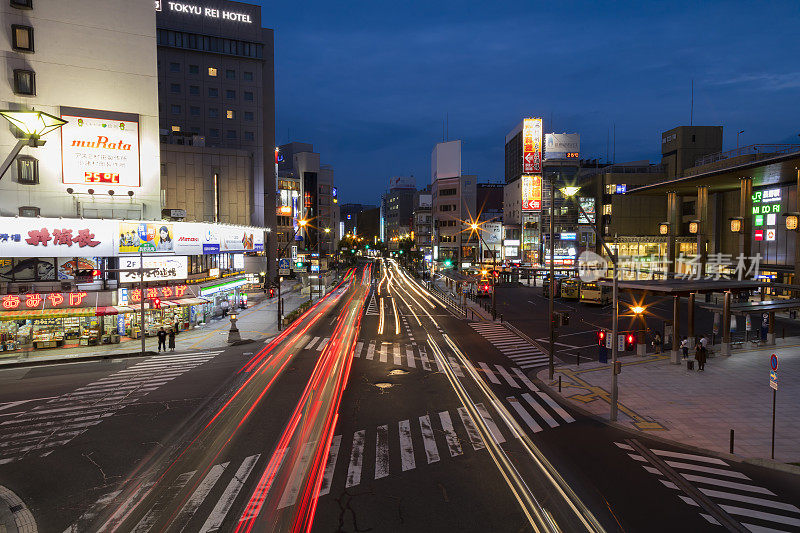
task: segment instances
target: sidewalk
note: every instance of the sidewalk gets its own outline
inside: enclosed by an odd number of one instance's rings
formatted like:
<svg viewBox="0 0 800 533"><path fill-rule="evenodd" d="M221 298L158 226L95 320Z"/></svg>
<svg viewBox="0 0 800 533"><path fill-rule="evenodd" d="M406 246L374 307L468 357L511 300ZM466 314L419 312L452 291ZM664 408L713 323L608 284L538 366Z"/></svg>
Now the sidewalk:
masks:
<svg viewBox="0 0 800 533"><path fill-rule="evenodd" d="M469 317L473 319L477 317L478 320L491 321L491 313L482 308L480 304L473 301L465 297L466 309L470 310ZM440 278L433 281L434 286L443 292L451 296L455 301L459 301L460 296L454 290L447 288Z"/></svg>
<svg viewBox="0 0 800 533"><path fill-rule="evenodd" d="M775 353L779 357L775 444L775 460L782 462L800 462L800 338L793 337L772 347L737 351L730 357L717 356L708 359L704 372L688 371L685 361L680 365L669 364L669 354L621 357L622 371L618 378L619 400L619 423L630 428L690 445L725 453L729 452L730 429L735 431L734 454L746 457L770 459L772 411L772 390L769 386L770 354ZM559 374L562 380L562 396L571 403L604 419L608 420L610 407L611 365L594 362L580 365L563 365L556 368L555 381L549 382L546 369L539 371L537 377L557 391Z"/></svg>
<svg viewBox="0 0 800 533"><path fill-rule="evenodd" d="M10 353L6 356L0 355L0 367L28 363L40 363L97 357L121 356L141 352L141 340L135 339L113 345L87 346L41 350L24 353ZM277 298L264 298L257 295L252 299L257 303L239 312L237 324L242 339L261 340L277 333ZM227 339L230 328L230 319L226 317L213 319L195 329L181 332L176 337L176 351L216 349L228 347ZM285 282L283 286L284 294L285 316L308 300L308 295L301 295L294 282L290 283ZM157 339L149 336L146 340L146 351L157 352ZM318 294L313 298L318 300Z"/></svg>

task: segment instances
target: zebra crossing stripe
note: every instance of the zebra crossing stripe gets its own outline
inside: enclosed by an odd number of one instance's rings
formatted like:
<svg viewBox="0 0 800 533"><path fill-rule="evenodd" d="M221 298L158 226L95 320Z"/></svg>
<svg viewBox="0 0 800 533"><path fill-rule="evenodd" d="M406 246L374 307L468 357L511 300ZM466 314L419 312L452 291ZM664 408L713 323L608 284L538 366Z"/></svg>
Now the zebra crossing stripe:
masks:
<svg viewBox="0 0 800 533"><path fill-rule="evenodd" d="M452 356L448 356L448 360L455 374L459 377L464 377L464 374L460 366Z"/></svg>
<svg viewBox="0 0 800 533"><path fill-rule="evenodd" d="M493 436L495 441L499 444L505 443L505 439L486 408L482 403L476 403L475 406L486 424L489 428Z"/></svg>
<svg viewBox="0 0 800 533"><path fill-rule="evenodd" d="M388 359L388 349L389 343L382 343L379 352L379 361L383 363L386 363Z"/></svg>
<svg viewBox="0 0 800 533"><path fill-rule="evenodd" d="M367 349L366 358L368 360L373 360L375 348L375 343L374 341L370 341Z"/></svg>
<svg viewBox="0 0 800 533"><path fill-rule="evenodd" d="M455 457L459 455L462 455L463 451L458 437L454 430L453 424L450 415L448 411L441 411L439 415L440 420L451 457Z"/></svg>
<svg viewBox="0 0 800 533"><path fill-rule="evenodd" d="M394 343L393 346L393 352L394 364L397 365L402 365L402 360L401 355L400 344L398 343Z"/></svg>
<svg viewBox="0 0 800 533"><path fill-rule="evenodd" d="M551 428L559 425L557 421L528 393L524 393L522 396L531 407L535 410L538 415L546 421Z"/></svg>
<svg viewBox="0 0 800 533"><path fill-rule="evenodd" d="M486 363L480 362L479 361L479 365L487 378L493 383L498 385L501 383L500 381Z"/></svg>
<svg viewBox="0 0 800 533"><path fill-rule="evenodd" d="M318 349L316 350L321 352L327 345L330 339L331 338L324 338L320 343L317 348Z"/></svg>
<svg viewBox="0 0 800 533"><path fill-rule="evenodd" d="M382 425L377 428L376 449L375 479L379 479L388 476L389 472L388 426L389 425Z"/></svg>
<svg viewBox="0 0 800 533"><path fill-rule="evenodd" d="M408 366L412 368L416 368L414 355L413 351L414 350L409 347L408 346L406 350L407 362Z"/></svg>
<svg viewBox="0 0 800 533"><path fill-rule="evenodd" d="M565 422L570 423L576 420L571 416L558 404L548 395L545 393L537 390L537 395L544 400L547 405L557 413Z"/></svg>
<svg viewBox="0 0 800 533"><path fill-rule="evenodd" d="M342 438L342 435L335 435L332 440L328 459L318 494L320 496L328 494L330 490L340 447Z"/></svg>
<svg viewBox="0 0 800 533"><path fill-rule="evenodd" d="M525 410L516 397L511 396L506 398L509 403L533 432L537 432L542 431L541 427L530 415L527 410Z"/></svg>
<svg viewBox="0 0 800 533"><path fill-rule="evenodd" d="M681 470L689 470L706 474L711 474L718 475L746 480L750 480L749 477L737 471L731 470L720 469L709 467L674 461L667 460L666 463L672 467Z"/></svg>
<svg viewBox="0 0 800 533"><path fill-rule="evenodd" d="M660 456L681 459L690 460L725 466L729 466L728 463L723 460L717 458L684 453L676 452L665 450L659 450L653 449L651 451ZM624 449L632 450L634 448L622 443L616 443L619 447L628 446Z"/></svg>
<svg viewBox="0 0 800 533"><path fill-rule="evenodd" d="M485 446L481 439L479 434L469 414L464 407L458 407L458 412L467 431L468 436L473 447L476 451L485 448Z"/></svg>
<svg viewBox="0 0 800 533"><path fill-rule="evenodd" d="M366 430L360 430L354 434L350 460L345 487L348 488L359 484L361 480L361 476Z"/></svg>
<svg viewBox="0 0 800 533"><path fill-rule="evenodd" d="M429 371L431 371L431 367L427 356L426 350L421 345L417 348L419 349L420 357L421 364L424 370Z"/></svg>
<svg viewBox="0 0 800 533"><path fill-rule="evenodd" d="M316 441L309 441L304 445L299 459L295 464L289 477L290 481L284 491L278 504L277 509L282 509L295 504L300 489L300 485L304 477L303 475L312 457Z"/></svg>
<svg viewBox="0 0 800 533"><path fill-rule="evenodd" d="M411 432L409 420L404 420L399 422L399 436L401 456L401 465L402 471L412 470L416 467L413 447L413 443L411 439Z"/></svg>
<svg viewBox="0 0 800 533"><path fill-rule="evenodd" d="M428 464L439 461L440 457L434 436L429 415L419 416L421 433L423 438L423 442Z"/></svg>
<svg viewBox="0 0 800 533"><path fill-rule="evenodd" d="M203 479L183 506L176 518L174 524L178 527L174 528L182 532L186 526L222 475L230 462L225 463L214 465Z"/></svg>
<svg viewBox="0 0 800 533"><path fill-rule="evenodd" d="M177 494L188 482L194 475L197 471L191 471L179 475L163 494L141 519L133 529L133 533L144 533L150 530L158 519L164 509L174 498Z"/></svg>
<svg viewBox="0 0 800 533"><path fill-rule="evenodd" d="M518 367L512 367L512 371L515 373L522 383L526 385L529 389L534 392L539 391L538 387L533 384Z"/></svg>
<svg viewBox="0 0 800 533"><path fill-rule="evenodd" d="M507 381L509 385L516 388L520 388L520 387L513 378L508 372L505 368L499 365L494 365L502 377Z"/></svg>
<svg viewBox="0 0 800 533"><path fill-rule="evenodd" d="M306 350L312 349L318 340L320 340L320 337L314 337L305 347Z"/></svg>
<svg viewBox="0 0 800 533"><path fill-rule="evenodd" d="M212 533L219 530L225 518L232 507L238 495L258 461L260 454L256 454L245 458L228 485L198 533Z"/></svg>
<svg viewBox="0 0 800 533"><path fill-rule="evenodd" d="M80 516L77 521L65 530L64 533L79 533L79 525L91 522L107 504L114 500L122 491L118 490L105 495L98 499L92 507Z"/></svg>
<svg viewBox="0 0 800 533"><path fill-rule="evenodd" d="M363 349L364 343L362 342L358 342L355 347L354 353L354 357L356 358L360 357L360 355Z"/></svg>

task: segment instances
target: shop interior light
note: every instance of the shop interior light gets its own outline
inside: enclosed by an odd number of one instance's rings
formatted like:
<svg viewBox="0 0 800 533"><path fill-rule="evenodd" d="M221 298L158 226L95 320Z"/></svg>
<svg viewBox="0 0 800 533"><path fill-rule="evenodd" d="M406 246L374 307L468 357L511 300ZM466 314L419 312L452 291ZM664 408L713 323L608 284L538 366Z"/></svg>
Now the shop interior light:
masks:
<svg viewBox="0 0 800 533"><path fill-rule="evenodd" d="M693 220L689 222L689 233L692 234L697 234L699 231L700 220Z"/></svg>
<svg viewBox="0 0 800 533"><path fill-rule="evenodd" d="M743 230L743 217L733 217L729 219L730 221L730 226L731 232L736 233L741 233Z"/></svg>
<svg viewBox="0 0 800 533"><path fill-rule="evenodd" d="M800 212L791 212L787 213L784 213L786 229L792 231L798 231L799 224L800 220Z"/></svg>
<svg viewBox="0 0 800 533"><path fill-rule="evenodd" d="M668 222L663 222L659 224L659 234L662 235L668 235L670 230L670 223Z"/></svg>

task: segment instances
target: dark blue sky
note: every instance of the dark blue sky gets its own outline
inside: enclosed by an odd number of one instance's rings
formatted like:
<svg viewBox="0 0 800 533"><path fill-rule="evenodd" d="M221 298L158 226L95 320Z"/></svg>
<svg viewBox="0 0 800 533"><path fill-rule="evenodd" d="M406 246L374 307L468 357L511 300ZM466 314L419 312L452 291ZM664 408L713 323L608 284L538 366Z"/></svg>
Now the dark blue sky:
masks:
<svg viewBox="0 0 800 533"><path fill-rule="evenodd" d="M694 78L694 125L724 125L726 150L735 147L737 131L744 130L740 144L800 142L800 44L798 37L800 2L565 2L470 2L466 1L336 2L315 0L279 3L262 1L264 25L275 29L277 142L295 141L312 142L324 162L333 165L342 202L376 203L390 176L414 174L420 187L430 181L430 151L442 137L442 120L449 113L449 138L463 140L462 168L482 179L503 179L505 134L525 116L544 116L546 131L580 132L582 137L581 157L605 159L607 132L616 124L616 161L660 158L660 132L689 122L691 82Z"/></svg>

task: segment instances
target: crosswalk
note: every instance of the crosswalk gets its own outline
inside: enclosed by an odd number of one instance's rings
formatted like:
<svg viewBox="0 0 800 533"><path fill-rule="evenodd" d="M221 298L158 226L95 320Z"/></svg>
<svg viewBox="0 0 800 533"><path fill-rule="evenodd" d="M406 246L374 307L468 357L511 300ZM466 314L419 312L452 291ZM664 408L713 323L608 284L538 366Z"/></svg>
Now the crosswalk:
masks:
<svg viewBox="0 0 800 533"><path fill-rule="evenodd" d="M653 454L687 482L699 490L702 494L746 529L756 533L800 530L800 508L793 504L780 500L776 494L767 488L756 484L749 476L734 469L730 463L720 458L661 449L649 449ZM711 524L722 525L675 483L665 477L661 470L656 468L631 445L623 442L615 442L616 446L625 451L630 458L641 463L646 471L656 476L661 484L676 491L677 496L688 505L698 508L699 514Z"/></svg>
<svg viewBox="0 0 800 533"><path fill-rule="evenodd" d="M329 337L321 337L317 336L313 337L308 335L301 339L301 345L305 343L304 348L306 350L315 350L320 352L324 350L328 343L330 339Z"/></svg>
<svg viewBox="0 0 800 533"><path fill-rule="evenodd" d="M158 356L148 358L125 369L52 399L29 410L0 422L0 465L15 462L32 455L44 457L100 423L120 410L138 401L148 394L183 374L215 357L221 350Z"/></svg>
<svg viewBox="0 0 800 533"><path fill-rule="evenodd" d="M521 368L525 370L546 365L549 361L548 356L514 333L501 324L486 322L473 322L469 325L477 331L480 335Z"/></svg>
<svg viewBox="0 0 800 533"><path fill-rule="evenodd" d="M373 291L370 298L369 305L368 303L366 314L369 315L379 315L379 313L376 301L376 296L375 291Z"/></svg>
<svg viewBox="0 0 800 533"><path fill-rule="evenodd" d="M319 497L418 469L444 461L470 455L486 448L472 418L463 406L454 409L426 413L420 416L357 430L346 435L338 434L333 437L318 493ZM269 460L268 454L253 454L239 461L224 461L211 466L202 477L193 470L180 474L146 512L133 531L149 531L172 496L188 485L196 487L174 519L174 530L195 530L201 533L212 533L220 530L236 504L243 505L249 492L242 489L259 476L253 471L263 471ZM523 421L536 433L544 427L555 427L563 423L569 423L574 420L544 393L538 392L536 396L526 393L506 399ZM478 402L475 407L497 443L501 444L514 438L514 433L491 407ZM63 533L72 533L85 530L87 525L108 505L121 506L113 500L121 493L117 490L103 495ZM289 482L280 496L280 508L295 505L298 487Z"/></svg>

